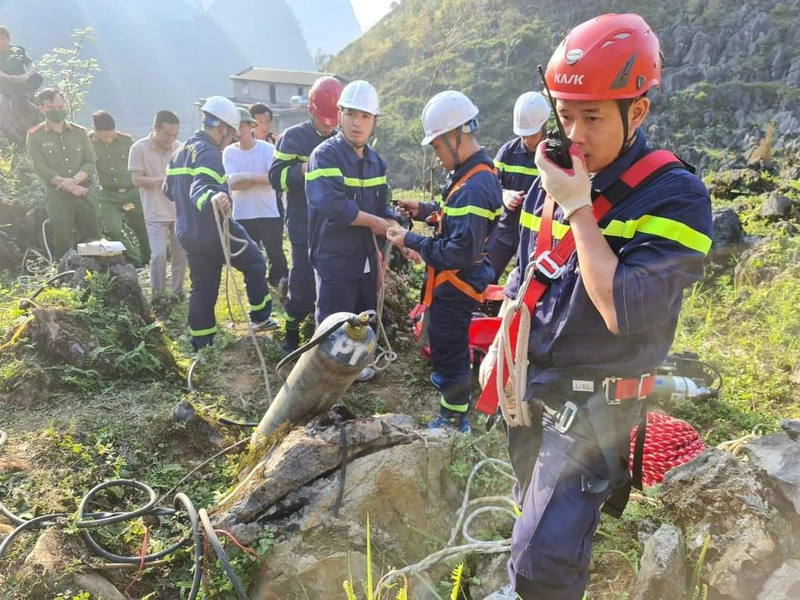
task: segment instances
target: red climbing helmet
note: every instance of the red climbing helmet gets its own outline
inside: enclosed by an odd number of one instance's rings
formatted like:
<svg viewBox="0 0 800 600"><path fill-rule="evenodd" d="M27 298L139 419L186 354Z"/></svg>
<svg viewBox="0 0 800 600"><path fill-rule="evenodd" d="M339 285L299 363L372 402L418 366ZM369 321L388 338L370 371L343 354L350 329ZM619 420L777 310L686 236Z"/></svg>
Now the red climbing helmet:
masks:
<svg viewBox="0 0 800 600"><path fill-rule="evenodd" d="M322 124L328 127L332 127L338 125L338 103L343 87L342 83L334 77L326 76L316 80L309 93L309 112Z"/></svg>
<svg viewBox="0 0 800 600"><path fill-rule="evenodd" d="M585 101L622 100L637 98L655 86L660 86L662 71L662 58L659 41L654 32L639 14L612 14L598 16L577 26L565 37L552 56L547 66L546 79L552 95L555 99Z"/></svg>

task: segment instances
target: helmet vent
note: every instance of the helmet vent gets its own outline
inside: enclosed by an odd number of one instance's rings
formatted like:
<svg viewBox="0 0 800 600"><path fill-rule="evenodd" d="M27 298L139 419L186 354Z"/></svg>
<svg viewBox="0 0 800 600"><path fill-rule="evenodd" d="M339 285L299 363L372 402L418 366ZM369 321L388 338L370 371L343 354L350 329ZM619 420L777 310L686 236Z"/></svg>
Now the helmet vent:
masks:
<svg viewBox="0 0 800 600"><path fill-rule="evenodd" d="M633 54L631 57L618 73L610 87L611 90L618 89L624 89L628 84L633 66L637 58L637 54Z"/></svg>
<svg viewBox="0 0 800 600"><path fill-rule="evenodd" d="M614 40L609 40L605 42L604 42L602 46L599 48L601 49L605 48L613 44L614 42Z"/></svg>
<svg viewBox="0 0 800 600"><path fill-rule="evenodd" d="M614 35L615 39L621 40L626 39L631 36L631 34L627 32L623 33L621 33Z"/></svg>

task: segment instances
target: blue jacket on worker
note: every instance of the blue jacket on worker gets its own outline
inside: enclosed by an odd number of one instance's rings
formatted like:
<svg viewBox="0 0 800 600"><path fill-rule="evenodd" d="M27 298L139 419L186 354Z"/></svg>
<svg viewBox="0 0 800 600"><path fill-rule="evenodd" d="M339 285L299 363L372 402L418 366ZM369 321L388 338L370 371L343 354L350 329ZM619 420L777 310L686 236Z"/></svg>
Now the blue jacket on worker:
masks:
<svg viewBox="0 0 800 600"><path fill-rule="evenodd" d="M420 203L416 220L424 220L440 210L443 220L433 238L411 232L405 233L405 246L418 252L429 268L425 284L427 309L429 313L428 326L433 372L431 380L441 393L441 415L446 418L462 417L469 409L471 381L470 377L469 327L472 314L479 304L479 298L494 278L494 270L485 248L486 240L490 237L502 210L502 191L491 160L483 149L474 154L449 175L439 203ZM440 280L444 275L449 275L448 280Z"/></svg>
<svg viewBox="0 0 800 600"><path fill-rule="evenodd" d="M229 194L227 182L222 160L222 155L213 138L206 132L198 130L179 149L170 161L163 187L164 194L176 204L176 232L182 246L187 252L191 249L204 249L214 245L219 246L219 241L211 198L220 191Z"/></svg>
<svg viewBox="0 0 800 600"><path fill-rule="evenodd" d="M479 293L484 292L494 277L494 270L486 252L485 243L492 233L502 212L502 193L498 179L488 171L480 172L471 177L468 183L456 191L445 205L445 200L462 177L479 164L494 166L486 151L480 150L448 176L440 202L420 203L417 220L425 220L433 213L442 209L444 216L444 225L441 233L431 238L411 232L405 235L405 243L407 247L419 252L426 265L432 266L436 271L457 270L459 278Z"/></svg>
<svg viewBox="0 0 800 600"><path fill-rule="evenodd" d="M305 178L301 167L308 162L309 158L314 149L327 139L316 131L310 119L287 129L277 141L272 165L268 174L273 187L278 194L286 192L286 214L288 234L291 244L308 245L308 208L305 190Z"/></svg>
<svg viewBox="0 0 800 600"><path fill-rule="evenodd" d="M274 189L280 194L286 191L286 209L287 227L291 248L292 263L289 278L289 289L284 305L287 336L295 340L290 349L295 347L299 337L300 322L315 311L316 294L314 274L309 260L308 237L308 205L305 190L305 179L303 168L307 164L314 149L327 139L318 133L310 119L286 130L278 140L269 176Z"/></svg>
<svg viewBox="0 0 800 600"><path fill-rule="evenodd" d="M230 196L220 151L214 139L207 132L200 130L193 134L172 158L167 168L163 191L176 205L177 236L187 255L192 285L189 301L189 323L193 347L197 348L211 344L217 329L214 313L225 257L217 227L212 199L218 193L223 192ZM233 240L231 265L243 273L250 307L250 320L260 326L270 321L272 303L266 280L266 265L263 255L240 224L231 219L229 225L230 235L243 242ZM241 249L242 242L247 248Z"/></svg>
<svg viewBox="0 0 800 600"><path fill-rule="evenodd" d="M509 190L527 192L539 174L535 164L535 153L528 150L519 136L503 144L495 157L494 164L497 169L502 189ZM488 251L495 273L493 282L497 282L502 275L511 259L516 253L520 240L519 225L521 209L511 210L504 206L503 212L499 220L495 231L488 245Z"/></svg>
<svg viewBox="0 0 800 600"><path fill-rule="evenodd" d="M702 277L704 258L711 246L711 209L707 191L701 180L686 170L676 169L660 176L613 208L599 223L607 241L620 260L613 289L620 335L612 335L587 294L578 270L577 252L573 254L562 277L550 284L537 306L531 331L529 349L531 364L529 372L529 392L534 393L538 386L562 378L604 378L610 376L635 377L651 372L668 355L677 325L684 289ZM518 263L505 288L506 295L514 298L535 246L545 194L536 182L521 207L521 241L518 254ZM600 194L619 178L638 159L650 150L642 131L638 130L632 147L620 158L593 178L593 194ZM570 228L556 206L553 229L554 238L561 239Z"/></svg>
<svg viewBox="0 0 800 600"><path fill-rule="evenodd" d="M619 263L612 283L619 334L612 333L588 295L579 270L576 251L567 263L563 275L550 283L536 307L530 327L526 402L535 399L562 413L567 399L578 407L578 417L570 429L559 430L551 417L544 414L541 427L509 428L509 449L519 481L516 497L524 512L514 528L509 572L523 598L581 598L587 582L591 540L602 507L614 489L611 482L627 479L631 428L640 418L641 402L608 402L607 378L639 379L663 361L672 345L685 288L702 277L704 258L711 246L711 203L702 181L685 169L675 168L662 173L635 190L598 222ZM505 288L506 295L514 299L535 248L545 197L538 179L521 207L521 239L516 266ZM627 169L651 150L639 129L630 150L592 178L592 198L610 191ZM557 205L552 226L554 240L562 239L570 227Z"/></svg>
<svg viewBox="0 0 800 600"><path fill-rule="evenodd" d="M321 323L337 306L352 305L359 311L375 308L379 267L375 238L369 228L352 225L360 210L383 218L397 220L398 216L388 204L387 166L385 161L369 146L364 147L364 158L360 157L340 133L318 146L310 155L306 177L306 194L308 199L309 247L310 259L319 282L326 283L325 289L338 289L339 293L324 298L319 294L316 320ZM342 295L358 294L355 302L345 301Z"/></svg>

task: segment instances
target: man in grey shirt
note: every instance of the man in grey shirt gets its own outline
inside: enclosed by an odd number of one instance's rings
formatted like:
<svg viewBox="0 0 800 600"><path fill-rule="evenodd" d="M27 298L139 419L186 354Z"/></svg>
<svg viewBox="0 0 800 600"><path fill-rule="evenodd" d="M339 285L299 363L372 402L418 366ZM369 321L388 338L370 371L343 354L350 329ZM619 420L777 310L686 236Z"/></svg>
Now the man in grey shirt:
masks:
<svg viewBox="0 0 800 600"><path fill-rule="evenodd" d="M171 251L171 292L180 298L184 296L183 292L187 262L185 253L177 238L175 227L176 214L174 205L162 192L162 187L166 174L166 169L172 155L181 146L177 140L179 129L179 119L173 112L164 110L158 112L155 118L154 131L147 137L136 142L131 148L128 167L132 174L134 184L139 190L152 253L150 264L150 278L152 293L154 299L166 292L166 269L168 244Z"/></svg>

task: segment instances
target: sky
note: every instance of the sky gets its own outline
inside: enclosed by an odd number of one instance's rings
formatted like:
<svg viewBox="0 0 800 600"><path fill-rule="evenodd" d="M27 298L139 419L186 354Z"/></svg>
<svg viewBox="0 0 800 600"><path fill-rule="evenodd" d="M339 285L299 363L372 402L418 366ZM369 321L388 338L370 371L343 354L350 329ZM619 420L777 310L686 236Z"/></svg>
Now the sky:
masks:
<svg viewBox="0 0 800 600"><path fill-rule="evenodd" d="M379 21L383 16L389 12L392 0L351 0L352 7L363 31L367 31L370 27Z"/></svg>

